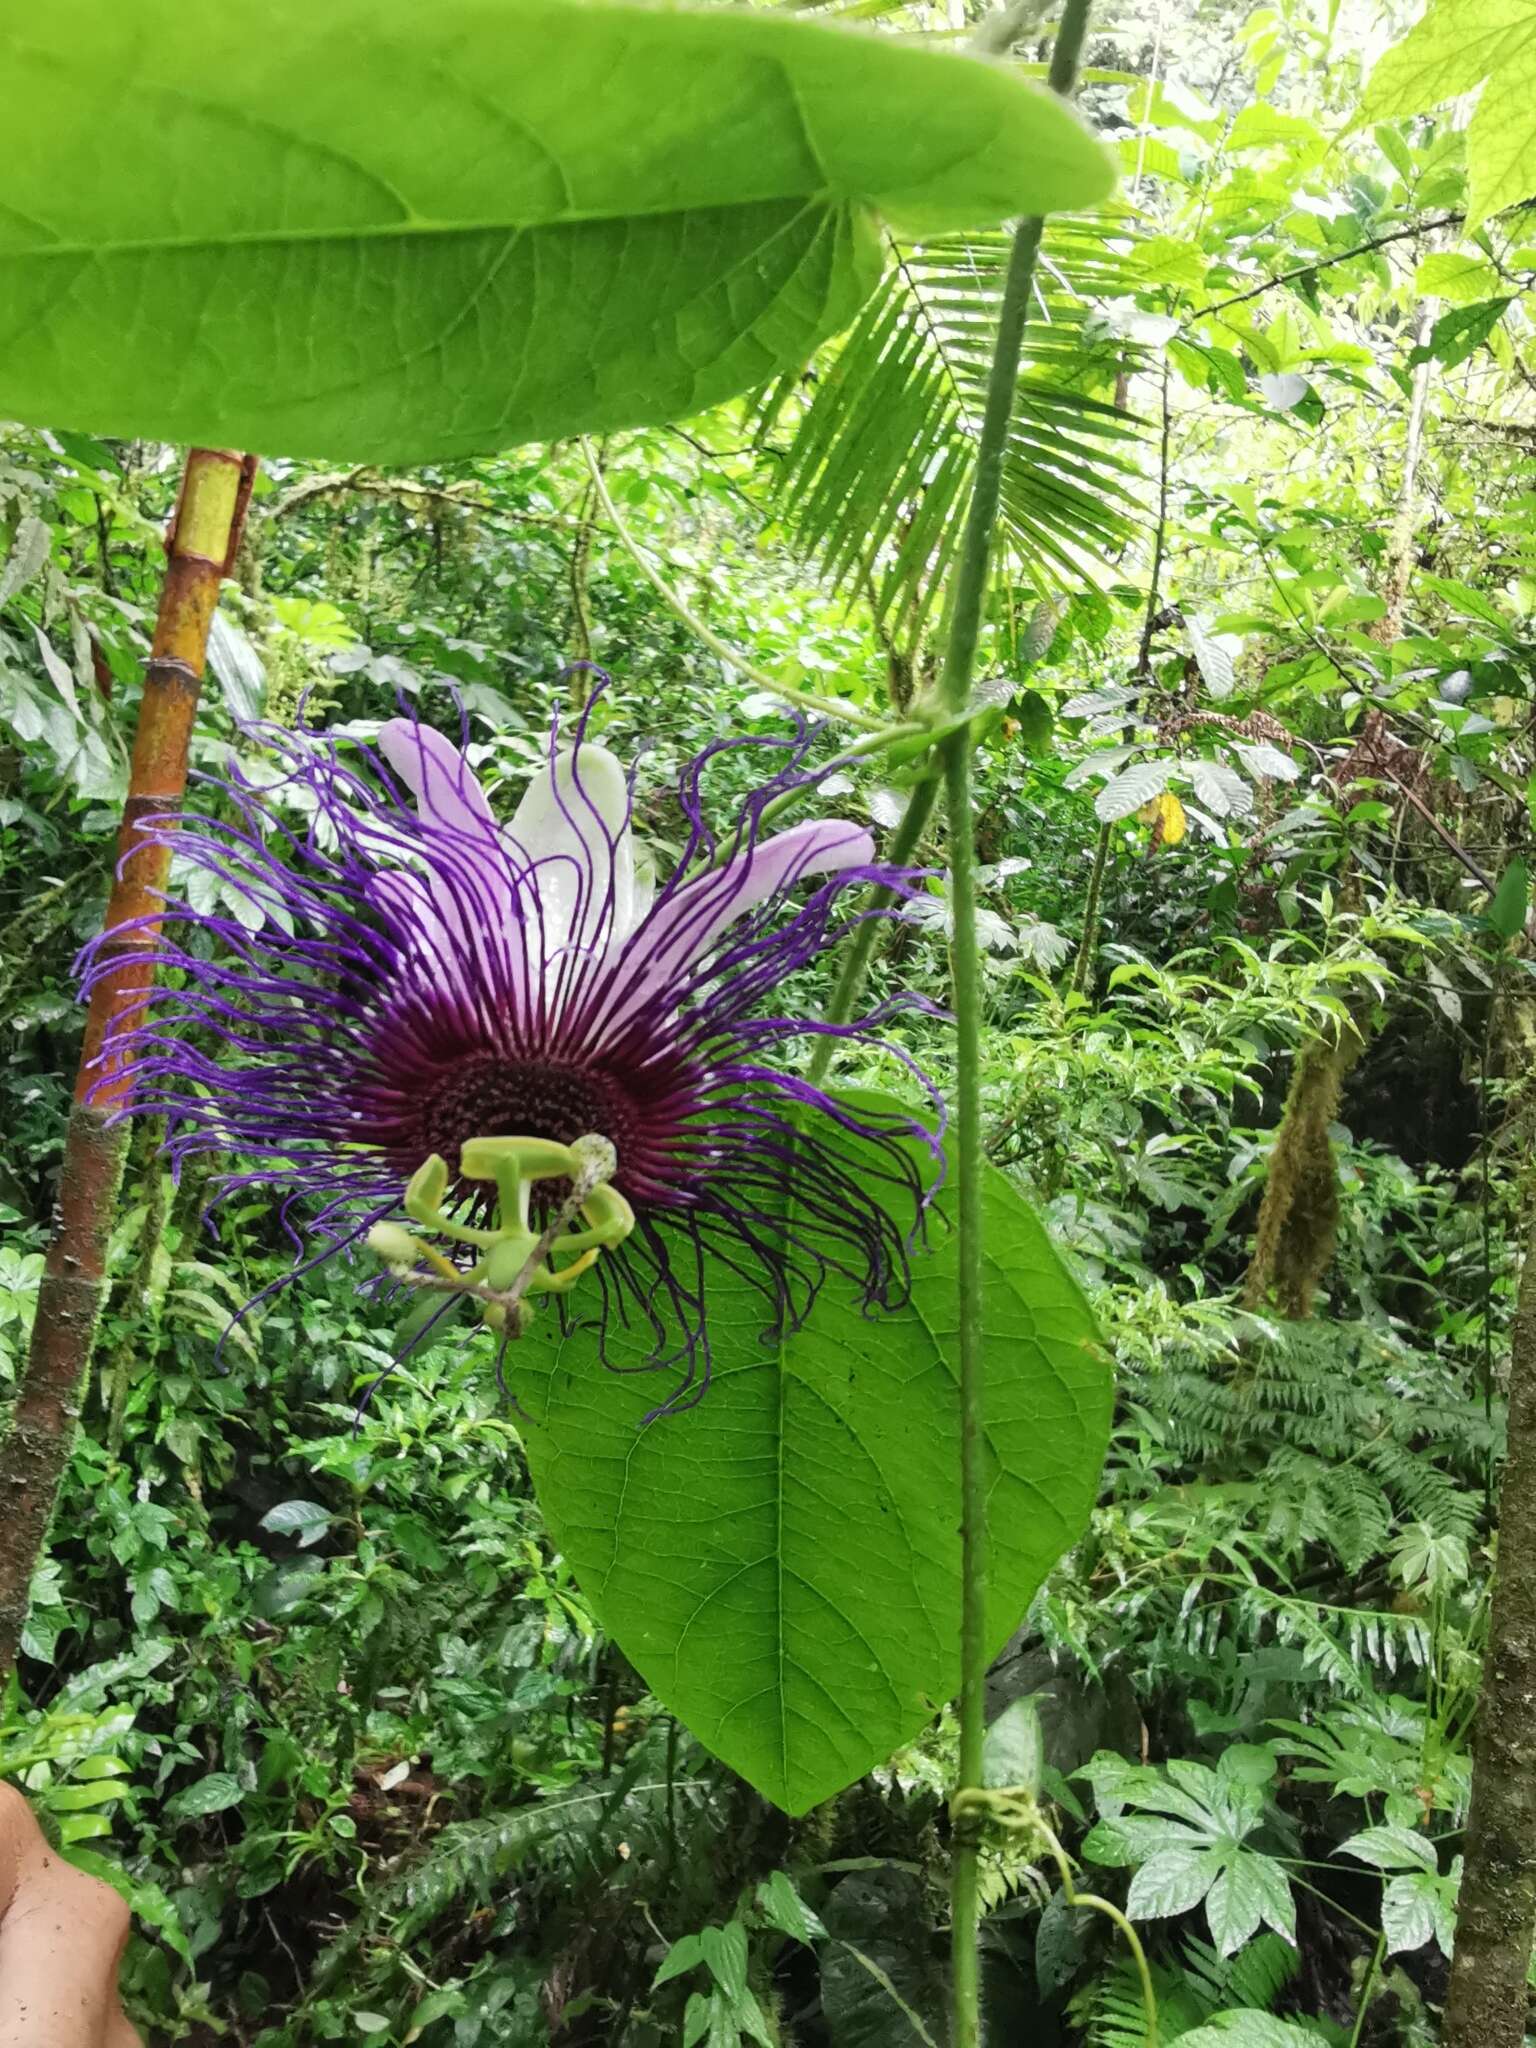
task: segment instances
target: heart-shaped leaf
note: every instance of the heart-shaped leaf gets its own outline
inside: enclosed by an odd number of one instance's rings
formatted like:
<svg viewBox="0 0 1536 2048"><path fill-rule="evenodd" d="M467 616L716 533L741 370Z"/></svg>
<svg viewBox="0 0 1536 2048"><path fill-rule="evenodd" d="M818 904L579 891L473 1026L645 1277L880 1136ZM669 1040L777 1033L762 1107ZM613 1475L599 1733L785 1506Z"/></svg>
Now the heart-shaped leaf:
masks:
<svg viewBox="0 0 1536 2048"><path fill-rule="evenodd" d="M547 0L259 0L189 12L183 0L54 0L0 25L8 130L0 165L0 416L115 433L377 461L428 460L682 415L771 378L849 320L882 267L877 214L926 233L1097 200L1112 182L1108 157L1063 105L1003 66L870 34L761 13L715 14Z"/></svg>
<svg viewBox="0 0 1536 2048"><path fill-rule="evenodd" d="M937 1220L934 1250L915 1258L911 1307L873 1318L830 1282L801 1331L765 1339L762 1297L720 1262L706 1276L714 1377L697 1408L641 1425L665 1391L652 1376L605 1371L589 1330L565 1338L542 1322L517 1350L514 1383L530 1419L529 1458L550 1532L607 1627L654 1690L699 1739L783 1808L798 1813L841 1789L914 1736L958 1684L960 1588L955 1236ZM986 1172L986 1433L991 1460L989 1638L995 1649L1013 1629L1047 1570L1080 1530L1093 1499L1110 1419L1110 1375L1085 1304L1028 1203L998 1172Z"/></svg>

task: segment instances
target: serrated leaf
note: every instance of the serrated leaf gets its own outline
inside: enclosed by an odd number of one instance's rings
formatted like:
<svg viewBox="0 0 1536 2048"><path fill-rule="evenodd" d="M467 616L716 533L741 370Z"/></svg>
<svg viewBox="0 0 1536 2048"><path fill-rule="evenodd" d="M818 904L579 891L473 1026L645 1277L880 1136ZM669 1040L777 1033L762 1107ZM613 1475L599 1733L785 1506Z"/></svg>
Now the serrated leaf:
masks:
<svg viewBox="0 0 1536 2048"><path fill-rule="evenodd" d="M543 1319L518 1348L514 1371L534 1477L551 1534L610 1632L653 1689L700 1740L784 1809L799 1813L839 1790L913 1737L957 1685L959 1592L954 1310L956 1239L937 1219L932 1250L914 1258L911 1309L868 1317L847 1287L830 1280L801 1330L765 1341L761 1296L721 1262L706 1274L713 1380L697 1407L641 1425L669 1389L653 1376L604 1371L587 1330L561 1334ZM984 1303L992 1556L987 1639L999 1647L1091 1506L1107 1431L1109 1379L1085 1305L1031 1208L1001 1174L988 1171L982 1196L988 1259Z"/></svg>
<svg viewBox="0 0 1536 2048"><path fill-rule="evenodd" d="M216 610L211 624L208 643L208 663L222 687L227 705L237 721L248 723L260 718L266 682L265 669L249 638L228 616L224 610Z"/></svg>
<svg viewBox="0 0 1536 2048"><path fill-rule="evenodd" d="M1509 297L1501 297L1480 303L1459 307L1441 316L1435 323L1427 340L1413 348L1408 358L1410 365L1433 360L1445 367L1453 367L1468 359L1493 333L1513 300Z"/></svg>
<svg viewBox="0 0 1536 2048"><path fill-rule="evenodd" d="M1395 1876L1384 1888L1381 1912L1382 1931L1387 1936L1388 1954L1421 1948L1435 1936L1436 1928L1433 1881L1411 1875Z"/></svg>
<svg viewBox="0 0 1536 2048"><path fill-rule="evenodd" d="M1199 617L1191 615L1187 620L1187 630L1191 647L1202 677L1213 698L1221 700L1231 695L1236 679L1236 666L1234 654Z"/></svg>
<svg viewBox="0 0 1536 2048"><path fill-rule="evenodd" d="M1414 287L1416 294L1425 297L1439 297L1452 305L1467 305L1496 296L1500 285L1499 274L1492 264L1471 252L1435 251L1421 259L1416 272Z"/></svg>
<svg viewBox="0 0 1536 2048"><path fill-rule="evenodd" d="M45 522L28 513L19 522L8 554L0 569L0 604L7 601L30 582L48 560L51 543L50 530Z"/></svg>
<svg viewBox="0 0 1536 2048"><path fill-rule="evenodd" d="M1409 1829L1393 1826L1375 1826L1359 1831L1341 1844L1337 1853L1351 1856L1386 1871L1414 1870L1435 1871L1438 1867L1433 1847L1421 1836Z"/></svg>
<svg viewBox="0 0 1536 2048"><path fill-rule="evenodd" d="M1431 995L1442 1014L1453 1024L1460 1024L1463 1016L1463 1008L1460 994L1441 965L1434 960L1427 964L1426 973Z"/></svg>
<svg viewBox="0 0 1536 2048"><path fill-rule="evenodd" d="M1201 1903L1221 1873L1221 1864L1215 1853L1187 1848L1168 1848L1153 1856L1136 1871L1129 1889L1126 1911L1132 1919L1165 1917L1184 1912Z"/></svg>
<svg viewBox="0 0 1536 2048"><path fill-rule="evenodd" d="M203 14L190 35L180 0L58 0L0 28L9 125L0 171L0 414L38 424L65 418L101 433L375 461L425 461L689 414L793 367L851 318L881 272L880 214L923 235L1095 202L1113 183L1112 160L1062 103L1007 68L953 52L763 12L713 13L555 0L260 0Z"/></svg>
<svg viewBox="0 0 1536 2048"><path fill-rule="evenodd" d="M1106 713L1122 710L1134 703L1137 693L1134 689L1116 686L1076 694L1061 705L1060 712L1061 717L1077 719L1097 717Z"/></svg>
<svg viewBox="0 0 1536 2048"><path fill-rule="evenodd" d="M1290 781L1300 777L1302 770L1294 758L1277 747L1263 742L1240 742L1234 741L1233 750L1251 775L1256 778Z"/></svg>
<svg viewBox="0 0 1536 2048"><path fill-rule="evenodd" d="M1136 762L1112 778L1096 796L1094 807L1096 815L1102 822L1114 822L1131 815L1160 794L1172 771L1173 764L1167 760Z"/></svg>
<svg viewBox="0 0 1536 2048"><path fill-rule="evenodd" d="M1231 1955L1252 1937L1263 1923L1295 1945L1295 1909L1290 1887L1282 1866L1262 1854L1242 1849L1232 1854L1227 1866L1211 1887L1204 1904L1213 1940L1221 1956Z"/></svg>

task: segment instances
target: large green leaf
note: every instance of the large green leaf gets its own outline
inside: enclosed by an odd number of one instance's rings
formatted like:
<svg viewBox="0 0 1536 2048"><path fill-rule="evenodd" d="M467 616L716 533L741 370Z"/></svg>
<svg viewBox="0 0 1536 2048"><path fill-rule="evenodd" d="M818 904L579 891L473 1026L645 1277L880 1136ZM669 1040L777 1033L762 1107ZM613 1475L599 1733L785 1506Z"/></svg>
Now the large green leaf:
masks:
<svg viewBox="0 0 1536 2048"><path fill-rule="evenodd" d="M52 0L0 24L8 128L0 165L0 415L111 432L366 460L418 461L677 416L767 380L850 320L881 270L877 213L924 233L1096 200L1112 182L1108 157L1065 107L1003 66L869 34L761 14L709 14L544 0L267 0L189 9L185 0Z"/></svg>
<svg viewBox="0 0 1536 2048"><path fill-rule="evenodd" d="M783 1808L796 1813L835 1793L911 1738L958 1684L960 1612L955 1238L941 1222L937 1247L914 1262L913 1302L907 1313L867 1318L847 1293L828 1286L800 1333L765 1341L762 1297L720 1264L708 1276L714 1378L697 1408L641 1426L660 1394L654 1377L605 1371L588 1332L564 1340L544 1325L519 1348L515 1388L530 1417L529 1454L548 1528L605 1624L652 1687L702 1741ZM1029 1205L999 1173L986 1178L986 1428L991 1457L989 1635L993 1649L1006 1640L1047 1570L1080 1530L1093 1498L1109 1425L1110 1379L1086 1306Z"/></svg>

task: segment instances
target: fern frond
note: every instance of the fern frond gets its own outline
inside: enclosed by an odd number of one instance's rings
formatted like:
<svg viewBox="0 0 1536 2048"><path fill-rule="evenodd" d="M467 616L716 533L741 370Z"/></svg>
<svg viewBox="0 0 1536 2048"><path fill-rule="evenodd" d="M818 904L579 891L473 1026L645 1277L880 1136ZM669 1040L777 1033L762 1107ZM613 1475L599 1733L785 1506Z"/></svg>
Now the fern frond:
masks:
<svg viewBox="0 0 1536 2048"><path fill-rule="evenodd" d="M1454 1535L1470 1543L1481 1511L1481 1495L1458 1484L1453 1475L1397 1442L1384 1441L1370 1447L1364 1458L1392 1497L1405 1521L1426 1523L1438 1535Z"/></svg>

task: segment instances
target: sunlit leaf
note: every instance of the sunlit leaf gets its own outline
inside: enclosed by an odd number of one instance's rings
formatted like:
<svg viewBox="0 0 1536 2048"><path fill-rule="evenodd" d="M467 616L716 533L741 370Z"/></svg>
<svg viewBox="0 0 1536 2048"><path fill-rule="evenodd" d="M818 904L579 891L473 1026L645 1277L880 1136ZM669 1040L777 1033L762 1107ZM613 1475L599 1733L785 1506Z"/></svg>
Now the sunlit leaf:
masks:
<svg viewBox="0 0 1536 2048"><path fill-rule="evenodd" d="M0 414L106 432L368 460L422 460L683 415L773 377L850 320L882 268L879 216L925 235L1098 200L1110 188L1112 162L1066 107L1011 68L903 41L750 11L716 14L554 0L256 0L189 18L180 0L58 0L0 28L9 122L0 185Z"/></svg>
<svg viewBox="0 0 1536 2048"><path fill-rule="evenodd" d="M1471 195L1465 226L1470 233L1491 214L1536 192L1536 7L1528 0L1435 0L1410 33L1379 61L1368 79L1361 112L1366 119L1424 111L1483 86L1466 133Z"/></svg>

